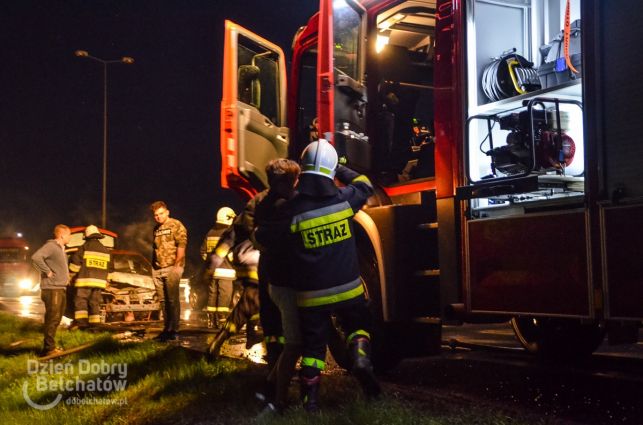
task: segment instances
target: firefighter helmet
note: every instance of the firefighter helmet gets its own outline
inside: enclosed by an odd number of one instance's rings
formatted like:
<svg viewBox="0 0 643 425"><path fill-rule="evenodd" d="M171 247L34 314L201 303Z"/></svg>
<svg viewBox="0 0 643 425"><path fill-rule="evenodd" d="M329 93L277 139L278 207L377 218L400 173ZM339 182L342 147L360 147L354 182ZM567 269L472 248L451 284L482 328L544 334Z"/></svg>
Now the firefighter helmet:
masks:
<svg viewBox="0 0 643 425"><path fill-rule="evenodd" d="M332 179L334 178L338 162L338 156L333 146L326 139L319 139L319 141L312 142L305 148L301 156L302 174L313 174L323 176Z"/></svg>
<svg viewBox="0 0 643 425"><path fill-rule="evenodd" d="M89 225L85 228L84 233L85 240L86 239L91 239L89 238L100 239L104 237L104 236L98 229L95 225Z"/></svg>
<svg viewBox="0 0 643 425"><path fill-rule="evenodd" d="M222 207L217 211L216 218L216 222L222 224L230 226L236 216L236 213L229 207Z"/></svg>

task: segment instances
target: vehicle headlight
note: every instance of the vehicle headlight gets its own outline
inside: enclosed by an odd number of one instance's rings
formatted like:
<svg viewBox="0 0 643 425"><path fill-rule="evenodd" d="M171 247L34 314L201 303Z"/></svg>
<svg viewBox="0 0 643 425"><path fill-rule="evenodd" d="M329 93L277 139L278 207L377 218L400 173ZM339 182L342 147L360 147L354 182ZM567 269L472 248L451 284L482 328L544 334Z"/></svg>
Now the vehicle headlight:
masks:
<svg viewBox="0 0 643 425"><path fill-rule="evenodd" d="M33 283L32 279L28 278L24 278L26 279L21 279L19 282L19 287L22 289L30 289L33 287Z"/></svg>

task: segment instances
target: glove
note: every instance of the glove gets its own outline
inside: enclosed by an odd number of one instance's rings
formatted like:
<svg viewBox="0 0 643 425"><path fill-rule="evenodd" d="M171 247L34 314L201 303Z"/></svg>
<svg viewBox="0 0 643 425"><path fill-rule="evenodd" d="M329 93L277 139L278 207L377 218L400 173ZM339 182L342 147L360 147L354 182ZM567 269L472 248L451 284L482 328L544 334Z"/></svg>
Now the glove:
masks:
<svg viewBox="0 0 643 425"><path fill-rule="evenodd" d="M224 260L223 258L215 254L211 254L210 259L210 263L209 268L213 271L217 268L219 268L223 262Z"/></svg>

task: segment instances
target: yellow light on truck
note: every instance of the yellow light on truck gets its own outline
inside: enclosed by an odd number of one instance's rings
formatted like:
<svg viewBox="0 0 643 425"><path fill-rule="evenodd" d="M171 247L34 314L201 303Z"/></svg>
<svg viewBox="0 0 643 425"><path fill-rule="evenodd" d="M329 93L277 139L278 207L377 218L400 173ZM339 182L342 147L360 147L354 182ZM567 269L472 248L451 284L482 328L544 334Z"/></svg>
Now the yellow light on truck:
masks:
<svg viewBox="0 0 643 425"><path fill-rule="evenodd" d="M380 53L389 42L389 37L387 36L378 34L376 40L376 53Z"/></svg>

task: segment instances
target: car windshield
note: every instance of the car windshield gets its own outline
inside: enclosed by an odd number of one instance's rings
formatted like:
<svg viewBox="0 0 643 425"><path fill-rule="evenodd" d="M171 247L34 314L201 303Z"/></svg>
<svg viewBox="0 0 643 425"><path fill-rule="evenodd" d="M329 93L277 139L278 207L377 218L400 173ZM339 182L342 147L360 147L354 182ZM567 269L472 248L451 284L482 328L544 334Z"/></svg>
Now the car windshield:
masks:
<svg viewBox="0 0 643 425"><path fill-rule="evenodd" d="M148 261L140 255L130 254L113 254L114 270L116 272L138 274L151 276L151 267Z"/></svg>

